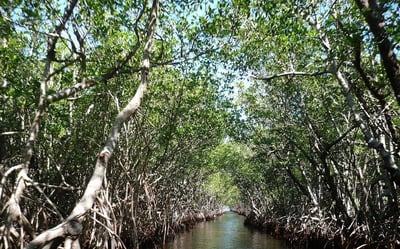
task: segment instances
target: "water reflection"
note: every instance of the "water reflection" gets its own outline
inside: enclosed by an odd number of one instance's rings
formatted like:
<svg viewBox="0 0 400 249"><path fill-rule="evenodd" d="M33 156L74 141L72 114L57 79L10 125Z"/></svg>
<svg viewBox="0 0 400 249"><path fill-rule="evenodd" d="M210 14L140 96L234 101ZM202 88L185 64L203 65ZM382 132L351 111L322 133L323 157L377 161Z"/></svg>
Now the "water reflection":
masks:
<svg viewBox="0 0 400 249"><path fill-rule="evenodd" d="M199 223L195 228L188 232L178 235L174 241L167 243L166 249L262 249L285 249L285 243L281 241L276 240L265 234L248 228L243 225L244 218L231 212L229 212L214 221Z"/></svg>

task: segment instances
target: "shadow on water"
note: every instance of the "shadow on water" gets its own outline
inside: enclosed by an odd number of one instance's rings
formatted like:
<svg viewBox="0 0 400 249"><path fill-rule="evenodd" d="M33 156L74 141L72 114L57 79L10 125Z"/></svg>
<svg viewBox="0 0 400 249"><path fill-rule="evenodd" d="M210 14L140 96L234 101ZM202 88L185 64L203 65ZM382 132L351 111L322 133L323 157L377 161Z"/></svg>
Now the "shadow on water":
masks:
<svg viewBox="0 0 400 249"><path fill-rule="evenodd" d="M197 224L194 229L176 236L175 240L168 243L164 249L262 249L285 249L285 242L274 239L270 236L264 233L248 228L243 225L244 217L238 215L232 212L228 212L215 220Z"/></svg>

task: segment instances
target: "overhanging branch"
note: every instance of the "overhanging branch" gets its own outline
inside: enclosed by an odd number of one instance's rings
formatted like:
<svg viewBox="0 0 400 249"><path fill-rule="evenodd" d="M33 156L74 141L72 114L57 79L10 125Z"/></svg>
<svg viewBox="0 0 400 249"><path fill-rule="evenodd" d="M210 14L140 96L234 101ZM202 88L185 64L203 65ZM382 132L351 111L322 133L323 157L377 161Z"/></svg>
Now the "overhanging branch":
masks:
<svg viewBox="0 0 400 249"><path fill-rule="evenodd" d="M308 72L297 71L285 72L277 74L262 76L251 76L253 79L267 81L277 78L291 76L319 76L325 74L332 73L324 69L324 71Z"/></svg>
<svg viewBox="0 0 400 249"><path fill-rule="evenodd" d="M47 245L56 246L58 245L50 245L59 238L65 238L67 244L74 243L73 247L79 248L79 240L76 238L82 233L82 227L81 223L86 213L91 209L104 181L105 175L109 160L112 155L120 133L121 127L138 109L141 103L147 85L150 66L150 50L156 22L158 14L159 4L159 0L154 0L151 13L148 20L146 41L143 52L142 71L142 81L133 97L125 107L117 116L104 147L98 156L93 174L86 187L85 192L68 217L56 227L44 231L31 241L25 248L30 249L41 248Z"/></svg>

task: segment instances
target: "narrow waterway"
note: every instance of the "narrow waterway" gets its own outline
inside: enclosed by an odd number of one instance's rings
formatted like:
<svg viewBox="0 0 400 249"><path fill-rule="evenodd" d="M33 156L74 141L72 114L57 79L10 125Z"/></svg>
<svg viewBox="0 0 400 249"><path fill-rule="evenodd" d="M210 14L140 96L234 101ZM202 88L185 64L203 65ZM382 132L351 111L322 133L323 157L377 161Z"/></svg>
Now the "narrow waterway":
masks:
<svg viewBox="0 0 400 249"><path fill-rule="evenodd" d="M197 224L194 229L176 236L175 240L168 243L167 242L166 249L286 249L285 242L274 239L264 233L248 228L243 225L244 217L238 215L232 212L228 212L214 221L205 222Z"/></svg>

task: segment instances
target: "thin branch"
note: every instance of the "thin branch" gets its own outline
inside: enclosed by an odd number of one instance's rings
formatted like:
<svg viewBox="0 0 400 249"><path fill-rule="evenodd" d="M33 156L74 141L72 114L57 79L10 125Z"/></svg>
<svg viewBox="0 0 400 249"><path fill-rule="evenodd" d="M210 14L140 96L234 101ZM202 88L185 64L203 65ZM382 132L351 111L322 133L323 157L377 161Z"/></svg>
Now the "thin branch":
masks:
<svg viewBox="0 0 400 249"><path fill-rule="evenodd" d="M259 76L251 75L252 79L267 81L277 78L291 76L318 76L326 74L329 74L330 72L326 70L326 71L307 72L296 71L288 72L281 73L277 74L263 76Z"/></svg>
<svg viewBox="0 0 400 249"><path fill-rule="evenodd" d="M4 132L0 133L0 136L6 136L11 135L24 134L24 132L12 131L8 131L10 132Z"/></svg>
<svg viewBox="0 0 400 249"><path fill-rule="evenodd" d="M202 51L192 56L187 56L189 55L183 56L181 56L177 58L172 58L172 59L161 62L152 62L152 65L155 66L174 65L178 65L188 61L191 61L196 59L211 52L216 51L219 49L217 48L211 48L204 51Z"/></svg>
<svg viewBox="0 0 400 249"><path fill-rule="evenodd" d="M57 214L58 217L62 220L64 219L61 213L58 209L57 207L51 199L46 195L41 187L35 184L33 186L36 188L39 193L43 196L53 209L52 211Z"/></svg>
<svg viewBox="0 0 400 249"><path fill-rule="evenodd" d="M352 126L336 139L328 144L326 144L324 149L327 151L329 151L333 146L337 144L342 140L353 130L359 126L356 125L354 125Z"/></svg>
<svg viewBox="0 0 400 249"><path fill-rule="evenodd" d="M65 185L65 182L64 185L66 186L59 185L55 185L43 183L33 182L28 185L30 185L35 187L38 186L54 189L59 189L69 191L81 191L84 189L81 187L76 187L69 185Z"/></svg>
<svg viewBox="0 0 400 249"><path fill-rule="evenodd" d="M57 62L65 62L64 66L63 64L60 68L58 68L52 72L47 76L46 81L50 80L52 77L64 71L64 69L74 64L77 60L78 59L70 60L58 60L56 59L52 61Z"/></svg>
<svg viewBox="0 0 400 249"><path fill-rule="evenodd" d="M142 42L138 41L128 54L125 57L125 58L118 62L118 64L113 68L109 70L109 71L102 75L101 79L102 81L106 81L110 79L114 76L119 73L119 70L127 64L134 55L135 55L141 44L141 43Z"/></svg>

